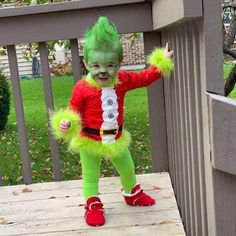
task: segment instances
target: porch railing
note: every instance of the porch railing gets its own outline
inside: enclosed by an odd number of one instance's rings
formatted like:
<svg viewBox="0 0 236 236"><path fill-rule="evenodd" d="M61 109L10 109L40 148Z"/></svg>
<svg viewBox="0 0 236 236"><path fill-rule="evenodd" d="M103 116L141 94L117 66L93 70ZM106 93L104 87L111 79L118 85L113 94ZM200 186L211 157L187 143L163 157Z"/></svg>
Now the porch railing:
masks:
<svg viewBox="0 0 236 236"><path fill-rule="evenodd" d="M80 78L78 47L77 38L82 36L84 30L95 22L99 15L106 15L115 23L120 33L139 32L144 32L144 43L146 55L155 46L164 45L169 40L174 50L174 59L175 67L172 78L156 82L148 90L151 140L152 148L153 171L169 171L187 234L199 236L235 235L236 216L235 212L236 186L236 164L235 157L236 145L234 141L236 137L234 130L235 124L236 106L235 102L223 97L223 85L221 21L221 12L220 1L210 0L195 1L191 0L158 0L149 1L141 0L96 1L88 0L84 0L76 2L26 8L0 10L0 45L7 45L9 61L15 103L23 166L24 179L26 183L32 183L32 178L24 116L15 49L15 45L20 43L39 42L39 48L43 71L45 98L47 109L53 109L53 100L47 53L46 41L58 39L69 39L71 44L72 64L75 81ZM50 142L55 180L61 179L57 142L51 137Z"/></svg>
<svg viewBox="0 0 236 236"><path fill-rule="evenodd" d="M1 46L7 46L7 50L9 61L9 65L12 83L17 122L20 142L20 149L23 167L23 175L25 183L32 183L32 174L25 121L21 92L19 81L19 73L18 69L15 45L32 42L38 42L42 70L45 99L47 111L54 108L54 104L51 86L51 82L47 50L47 41L51 40L66 39L70 39L70 44L72 59L72 65L74 80L77 81L80 77L80 60L78 48L78 38L83 36L85 30L97 20L98 16L105 15L115 23L120 33L139 32L151 31L152 27L151 6L150 2L144 1L125 0L115 1L89 1L84 1L70 2L62 4L43 5L30 7L13 8L5 9L0 9L0 26L1 30L0 43ZM58 146L57 143L49 131L50 140L51 154L53 162L53 168L54 178L56 181L61 180L61 175ZM140 17L144 20L139 22Z"/></svg>

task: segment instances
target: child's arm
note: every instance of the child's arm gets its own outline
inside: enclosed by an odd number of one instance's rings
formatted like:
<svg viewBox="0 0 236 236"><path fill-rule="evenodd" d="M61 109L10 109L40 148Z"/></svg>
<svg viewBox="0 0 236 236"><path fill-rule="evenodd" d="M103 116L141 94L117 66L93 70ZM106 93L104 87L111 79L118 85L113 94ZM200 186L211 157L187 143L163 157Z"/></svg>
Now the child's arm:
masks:
<svg viewBox="0 0 236 236"><path fill-rule="evenodd" d="M81 124L80 109L82 106L82 100L81 93L79 93L79 87L77 84L73 90L72 95L73 96L71 96L69 108L55 112L50 116L50 121L53 135L58 139L63 139L68 140L70 139L79 132L81 131Z"/></svg>
<svg viewBox="0 0 236 236"><path fill-rule="evenodd" d="M168 48L168 43L167 43L165 48L158 48L154 49L152 53L149 55L148 60L150 66L148 69L138 72L122 72L124 71L119 72L119 79L123 82L127 89L128 90L137 89L135 88L145 87L149 85L163 76L161 75L165 75L169 76L173 68L173 63L171 59L172 54L173 56L173 51L169 51Z"/></svg>
<svg viewBox="0 0 236 236"><path fill-rule="evenodd" d="M65 110L60 110L56 112L51 115L50 120L52 132L56 139L63 139L68 140L70 139L79 132L80 132L81 128L81 122L79 114L71 110L67 109Z"/></svg>

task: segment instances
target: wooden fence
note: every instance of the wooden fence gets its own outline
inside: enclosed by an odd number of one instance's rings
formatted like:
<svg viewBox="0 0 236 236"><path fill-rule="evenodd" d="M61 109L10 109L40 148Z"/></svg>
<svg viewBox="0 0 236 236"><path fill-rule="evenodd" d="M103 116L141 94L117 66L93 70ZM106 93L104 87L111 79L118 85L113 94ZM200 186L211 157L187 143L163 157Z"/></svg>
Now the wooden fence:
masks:
<svg viewBox="0 0 236 236"><path fill-rule="evenodd" d="M92 25L99 15L105 15L113 21L121 33L138 32L143 32L146 55L155 46L164 45L169 40L174 50L174 58L175 68L171 78L158 81L148 89L150 126L152 149L153 171L169 171L175 191L178 204L185 227L187 235L206 236L236 235L236 208L235 204L236 194L236 162L235 158L236 148L235 138L236 138L235 128L236 102L223 97L223 64L221 28L221 9L219 0L204 0L200 1L190 0L170 0L120 0L114 1L110 0L102 1L83 0L76 2L17 9L8 9L0 10L0 45L7 45L10 70L14 96L25 183L32 183L32 177L21 93L19 83L19 75L15 48L16 44L31 42L39 42L39 48L43 74L46 105L48 109L53 109L53 100L47 52L47 41L57 39L69 39L71 44L72 63L75 81L80 79L78 47L77 38L82 36L84 29ZM50 142L52 154L54 176L56 181L61 179L60 163L58 157L58 145L51 135Z"/></svg>
<svg viewBox="0 0 236 236"><path fill-rule="evenodd" d="M123 62L122 63L122 67L128 69L129 67L133 67L142 68L145 64L143 44L143 39L142 34L132 38L132 34L123 34L121 37L121 41L123 46L124 54ZM25 44L23 45L17 45L16 48L17 59L19 74L20 78L29 78L34 75L33 69L37 69L32 65L32 57L26 58L24 54L27 50L27 45ZM71 50L61 50L56 48L55 59L51 64L61 63L65 63L71 60ZM8 63L8 59L7 55L0 55L0 68L4 68L3 73L9 78L10 74ZM82 50L84 39L79 37L78 42L79 47L79 53L81 57L83 55ZM7 51L2 48L0 48L2 50ZM41 74L39 73L36 75L38 76Z"/></svg>

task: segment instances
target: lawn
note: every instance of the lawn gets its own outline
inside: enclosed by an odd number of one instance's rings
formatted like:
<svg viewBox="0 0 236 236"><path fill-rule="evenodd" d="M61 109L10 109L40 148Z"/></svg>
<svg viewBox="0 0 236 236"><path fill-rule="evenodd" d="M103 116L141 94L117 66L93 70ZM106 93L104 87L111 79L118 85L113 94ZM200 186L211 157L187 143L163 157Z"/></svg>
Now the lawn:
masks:
<svg viewBox="0 0 236 236"><path fill-rule="evenodd" d="M52 164L50 154L48 131L47 116L44 100L44 96L42 79L33 79L29 80L22 80L21 85L28 138L29 140L29 148L34 182L53 181ZM135 164L137 173L146 173L151 172L151 168L150 145L146 89L140 89L130 92L126 95L125 110L125 124L127 129L131 131L132 137L132 143L131 150ZM22 167L19 149L19 144L17 136L17 128L13 102L11 100L11 111L8 123L5 131L0 132L0 139L1 143L0 156L1 160L0 163L5 185L23 183L23 179L21 171ZM60 141L60 154L61 166L64 180L81 178L81 172L79 156L68 152L65 144ZM55 109L66 107L73 85L73 81L72 77L54 77L52 82ZM107 161L102 161L101 172L102 176L111 176L115 173L112 165Z"/></svg>
<svg viewBox="0 0 236 236"><path fill-rule="evenodd" d="M44 96L42 79L32 79L30 80L22 80L21 85L23 100L29 145L29 149L34 182L53 181L52 164L50 156L50 152L48 132L47 115L44 100ZM131 150L136 168L136 173L147 173L151 172L151 159L150 148L149 127L146 88L134 90L130 92L126 95L125 106L125 125L127 129L131 131L132 141ZM5 131L0 132L0 140L1 144L0 153L0 168L2 172L5 185L23 183L21 158L20 157L19 145L13 101L11 101L11 111L8 123ZM81 172L79 156L69 153L65 144L60 141L60 156L63 180L76 179L81 178ZM54 97L54 102L56 109L66 107L73 85L73 81L72 77L54 77L52 80L53 93ZM114 170L111 164L107 161L102 161L101 176L110 176L114 175ZM225 79L233 64L226 64L224 68ZM236 87L230 94L230 98L236 98Z"/></svg>
<svg viewBox="0 0 236 236"><path fill-rule="evenodd" d="M224 64L224 77L225 81L228 76L230 72L230 71L234 64L230 63L226 63L228 64ZM235 99L236 99L236 86L233 91L230 93L229 97Z"/></svg>

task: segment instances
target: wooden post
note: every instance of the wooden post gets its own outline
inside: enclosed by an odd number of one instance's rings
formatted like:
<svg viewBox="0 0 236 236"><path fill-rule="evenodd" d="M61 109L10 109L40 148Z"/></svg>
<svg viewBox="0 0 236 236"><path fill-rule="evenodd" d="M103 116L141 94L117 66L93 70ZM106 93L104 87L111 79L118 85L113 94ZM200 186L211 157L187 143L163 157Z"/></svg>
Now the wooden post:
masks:
<svg viewBox="0 0 236 236"><path fill-rule="evenodd" d="M49 66L48 57L48 53L47 49L46 42L40 42L39 45L40 58L41 62L43 79L45 97L47 112L48 114L49 110L53 110L54 107L52 94L51 81ZM49 133L50 143L51 149L51 153L53 165L54 180L57 181L61 180L61 173L59 155L58 143L57 142L52 135L50 131Z"/></svg>
<svg viewBox="0 0 236 236"><path fill-rule="evenodd" d="M148 96L149 110L150 126L151 142L152 164L153 172L168 171L168 159L167 148L166 125L165 114L164 99L163 81L159 80L148 87ZM160 35L156 32L145 32L144 35L144 41L145 55L148 55L154 47L160 45Z"/></svg>
<svg viewBox="0 0 236 236"><path fill-rule="evenodd" d="M17 60L15 45L9 45L11 46L7 46L7 48L9 63L10 73L14 98L15 108L19 137L20 145L20 149L22 161L23 173L24 181L27 185L32 183L32 170L30 164L30 158L28 144L26 129L25 123L24 112L23 108L21 92L19 78L19 74Z"/></svg>
<svg viewBox="0 0 236 236"><path fill-rule="evenodd" d="M70 40L71 50L72 61L72 65L74 80L75 84L81 77L80 60L79 54L78 39L76 38L77 39L72 39Z"/></svg>

